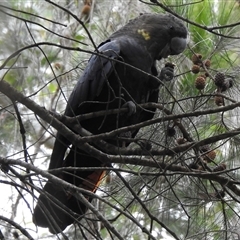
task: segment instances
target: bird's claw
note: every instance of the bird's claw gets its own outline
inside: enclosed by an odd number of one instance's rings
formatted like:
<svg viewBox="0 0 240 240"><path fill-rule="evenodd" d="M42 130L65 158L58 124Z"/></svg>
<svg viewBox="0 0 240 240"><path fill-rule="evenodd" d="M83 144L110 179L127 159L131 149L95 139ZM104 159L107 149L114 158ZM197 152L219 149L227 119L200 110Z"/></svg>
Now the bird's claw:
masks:
<svg viewBox="0 0 240 240"><path fill-rule="evenodd" d="M128 108L128 111L127 116L130 116L136 113L136 105L133 101L129 101L125 103L121 106L124 108Z"/></svg>
<svg viewBox="0 0 240 240"><path fill-rule="evenodd" d="M174 77L174 69L170 67L164 67L161 71L159 76L160 80L165 81L171 81Z"/></svg>

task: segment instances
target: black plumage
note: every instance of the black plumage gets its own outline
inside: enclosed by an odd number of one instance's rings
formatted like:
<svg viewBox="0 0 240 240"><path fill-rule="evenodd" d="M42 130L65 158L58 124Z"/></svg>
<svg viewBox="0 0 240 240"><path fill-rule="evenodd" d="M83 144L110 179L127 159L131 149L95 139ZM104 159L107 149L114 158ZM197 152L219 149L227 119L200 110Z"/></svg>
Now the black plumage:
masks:
<svg viewBox="0 0 240 240"><path fill-rule="evenodd" d="M131 21L125 26L111 35L108 40L102 43L98 48L98 52L91 57L84 71L70 97L65 111L65 115L70 116L110 109L116 109L123 106L129 107L129 113L110 115L89 119L81 122L81 126L94 134L107 132L125 126L131 125L151 119L154 115L155 109L144 109L137 107L139 104L149 102L157 102L160 83L155 77L160 77L164 74L159 75L155 65L157 60L181 53L186 48L187 30L183 23L171 15L157 14L144 14ZM34 223L42 227L48 227L51 232L58 233L74 222L74 218L58 206L60 202L72 211L76 213L75 218L82 217L86 211L86 207L74 197L63 189L61 186L57 186L48 181L43 190L50 194L49 197L42 193L35 208L33 218ZM58 133L52 153L49 169L59 168L63 166L92 167L98 167L103 166L102 162L96 156L92 156L72 145L65 137ZM102 171L90 171L83 171L59 174L58 177L85 189L95 192L103 173ZM114 138L110 139L106 139L107 142L116 146L122 143ZM124 134L130 138L134 138L139 130L134 130ZM70 149L66 157L65 156L68 147ZM54 198L58 200L54 205ZM101 58L99 54L106 56Z"/></svg>

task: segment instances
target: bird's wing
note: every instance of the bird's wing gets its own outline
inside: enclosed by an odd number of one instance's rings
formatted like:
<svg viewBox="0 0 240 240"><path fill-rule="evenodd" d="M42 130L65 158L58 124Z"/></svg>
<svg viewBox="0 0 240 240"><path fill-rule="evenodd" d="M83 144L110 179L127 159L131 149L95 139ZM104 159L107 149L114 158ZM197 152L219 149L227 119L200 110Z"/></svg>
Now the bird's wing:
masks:
<svg viewBox="0 0 240 240"><path fill-rule="evenodd" d="M67 107L65 111L65 115L72 116L76 111L80 104L86 101L92 101L95 97L99 95L105 82L107 78L112 72L114 68L116 61L112 61L118 58L120 53L120 46L117 41L106 41L99 46L98 50L90 59L83 73L71 95L68 101Z"/></svg>
<svg viewBox="0 0 240 240"><path fill-rule="evenodd" d="M71 116L75 115L80 104L86 101L91 101L100 93L104 83L113 70L116 62L111 60L117 59L120 53L120 48L116 41L107 41L100 45L97 52L90 59L84 71L70 97L65 111L65 115ZM63 211L60 211L58 204L54 204L46 198L45 194L41 194L39 198L38 204L35 208L33 217L35 224L44 227L48 227L52 233L57 233L64 229L67 226L73 223L74 219ZM83 214L86 210L86 206L78 201L70 195L65 193L64 189L60 186L57 186L49 181L48 181L44 188L44 190L56 198L60 202L76 212L76 213ZM49 168L50 169L58 168L63 166L65 153L71 143L64 136L59 133L57 133L56 139L52 153ZM95 191L105 171L98 171L88 171L80 173L85 175L78 179L79 184L77 185L93 192ZM66 166L71 165L72 161L79 157L81 158L81 153L74 150L76 148L72 148L65 161ZM87 164L95 166L100 165L100 163L97 159L88 157ZM55 225L52 224L42 206L46 208L50 215L55 216ZM84 164L87 162L82 161L78 161L78 164ZM104 57L100 57L100 55L104 55ZM83 178L86 180L79 180ZM66 174L67 177L71 176Z"/></svg>
<svg viewBox="0 0 240 240"><path fill-rule="evenodd" d="M108 40L100 45L97 52L93 55L91 57L83 73L70 96L68 102L65 112L65 115L70 116L74 116L77 112L79 105L85 101L92 101L95 97L99 95L106 79L110 75L114 68L116 61L112 61L118 58L120 53L120 45L115 41L110 41ZM63 136L58 132L52 153L50 162L49 169L52 169L62 167L63 162L65 153L67 149L71 143Z"/></svg>

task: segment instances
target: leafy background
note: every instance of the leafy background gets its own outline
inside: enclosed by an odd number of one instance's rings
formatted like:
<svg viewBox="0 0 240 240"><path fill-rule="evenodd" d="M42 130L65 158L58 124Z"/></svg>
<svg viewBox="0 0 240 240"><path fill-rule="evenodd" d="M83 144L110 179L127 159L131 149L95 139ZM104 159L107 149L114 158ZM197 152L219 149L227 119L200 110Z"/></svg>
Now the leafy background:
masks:
<svg viewBox="0 0 240 240"><path fill-rule="evenodd" d="M35 110L17 99L0 84L0 156L1 170L0 174L1 194L0 221L1 239L168 239L240 239L239 224L239 129L239 59L240 47L239 42L240 8L239 1L221 1L205 0L193 1L181 0L177 1L93 0L88 22L81 14L85 2L79 0L43 1L26 1L14 0L0 2L0 23L1 35L0 39L1 79L26 98L38 104ZM125 149L124 155L117 154L116 158L112 157L113 167L108 173L97 191L98 198L94 199L93 204L106 221L89 221L97 218L94 213L89 212L81 222L70 227L62 234L53 237L47 230L38 228L32 224L31 214L38 195L37 187L41 187L46 179L37 169L47 169L56 131L46 119L38 114L44 109L63 113L68 97L96 46L131 19L144 12L170 12L181 18L189 29L189 43L187 49L178 56L170 57L159 62L159 70L167 62L175 62L175 79L170 83L166 83L160 90L158 111L155 116L155 122L141 129L137 139L146 140L152 144L152 148L149 152L139 151L139 142L132 143L129 149ZM202 54L204 60L209 59L211 63L210 69L202 68L199 74L192 74L192 56L195 52ZM223 73L225 77L233 81L233 87L222 93L217 93L213 77L219 72ZM200 147L207 144L217 157L212 161L205 163ZM208 71L205 88L200 91L195 87L196 76ZM224 106L217 106L215 102L216 95L224 98ZM212 171L218 166L226 166L221 173ZM179 138L185 138L185 145L179 145ZM196 161L201 164L194 167L190 164ZM168 134L173 127L175 134Z"/></svg>

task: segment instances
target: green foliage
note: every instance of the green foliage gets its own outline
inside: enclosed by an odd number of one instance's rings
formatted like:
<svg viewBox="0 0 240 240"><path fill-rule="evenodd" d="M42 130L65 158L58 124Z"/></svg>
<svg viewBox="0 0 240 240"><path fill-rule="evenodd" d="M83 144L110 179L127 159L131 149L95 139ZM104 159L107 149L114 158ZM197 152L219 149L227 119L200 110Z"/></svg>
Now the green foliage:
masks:
<svg viewBox="0 0 240 240"><path fill-rule="evenodd" d="M94 51L93 44L89 38L90 33L96 46L114 31L141 12L165 12L162 5L186 20L189 31L189 45L183 54L166 59L162 59L158 66L159 71L168 60L175 63L175 80L160 87L159 107L154 118L175 117L166 121L164 119L142 129L128 149L120 149L122 154L116 154L114 159L120 160L126 156L131 160L137 156L135 164L113 164L114 168L111 172L113 178L109 183L103 181L96 194L106 201L99 200L92 203L121 235L123 239L150 239L150 233L157 239L166 239L174 234L176 239L233 239L236 235L233 230L238 227L239 211L238 194L227 184L233 180L237 182L239 177L239 137L231 130L239 131L239 105L231 108L233 104L239 102L239 52L239 37L240 7L236 1L188 1L184 0L176 1L168 0L149 5L140 1L114 1L100 0L95 2L90 22L85 24L87 31L69 13L45 1L10 1L1 3L7 4L7 8L0 7L1 27L0 50L1 64L12 54L22 48L38 43L46 42L75 49L71 50L46 45L34 46L19 53L7 61L1 72L1 77L26 97L45 108L62 113L66 105L67 99L84 68L90 54L83 51ZM55 134L55 130L37 116L37 109L35 113L24 105L17 104L20 116L19 120L10 100L1 92L0 99L0 158L13 158L20 161L27 161L36 167L47 168ZM33 186L28 177L26 168L12 164L12 171L0 173L1 180L12 182L16 186L2 206L13 206L3 210L9 218L17 222L32 234L34 231L34 239L56 239L46 231L35 234L36 228L32 223L31 217L34 195L30 190ZM79 223L66 229L66 235L71 239L81 239L84 231L86 240L100 235L102 239L116 239L111 231L91 213ZM226 110L220 111L214 100L217 89L213 79L217 72L223 72L227 78L233 79L233 87L221 93L225 99ZM192 56L195 52L202 54L203 60L210 59L212 65L206 69L202 66L199 74L192 74ZM216 159L207 164L203 159L204 153L199 150L199 141L205 141L217 154ZM79 17L83 1L54 1ZM194 87L197 75L209 73L204 90L200 91ZM3 230L6 239L11 239L14 228L4 222ZM212 170L224 162L227 166L228 173L216 173ZM151 143L152 148L148 155L139 140L145 140ZM44 182L42 176L32 176L34 185L41 187ZM186 138L186 144L192 144L181 151L181 145L176 142L180 138ZM175 136L167 136L167 130L169 126L176 130ZM225 195L222 199L216 197L216 191L226 190ZM20 132L20 121L26 133ZM196 163L197 168L190 168L192 163ZM172 152L166 154L167 149ZM222 182L217 180L222 177Z"/></svg>

